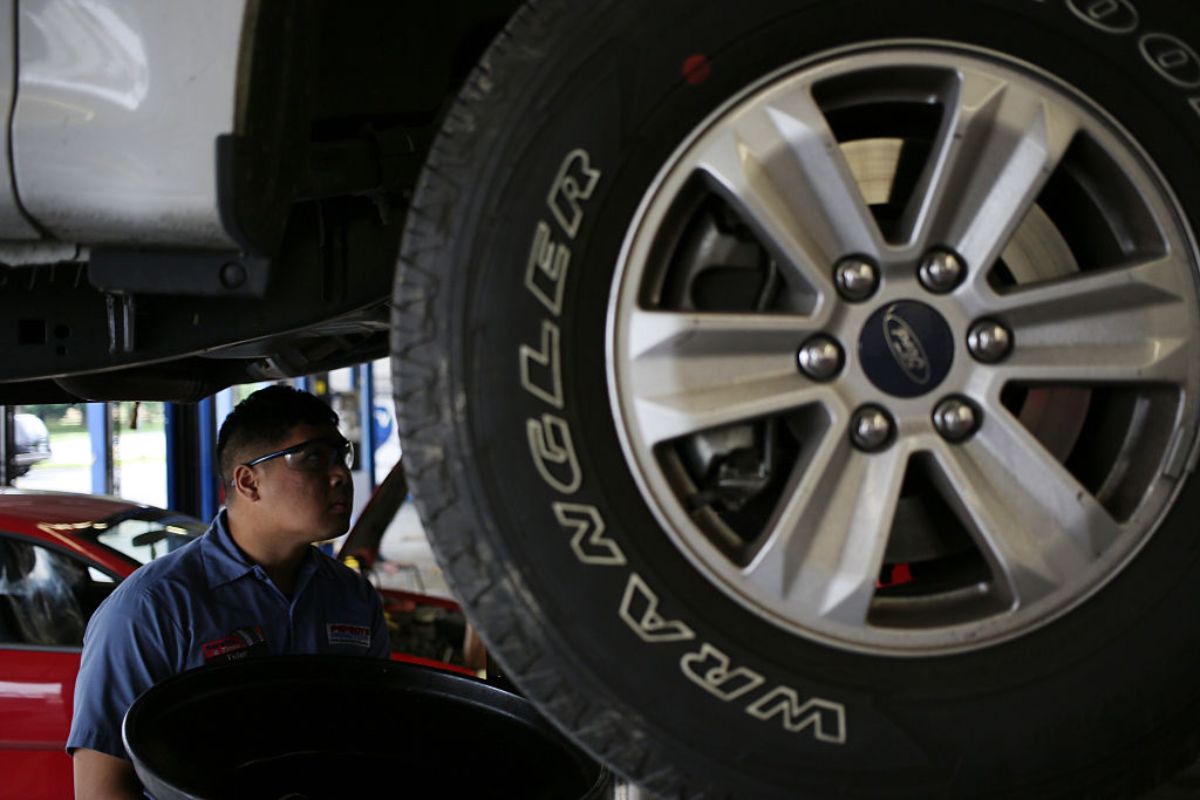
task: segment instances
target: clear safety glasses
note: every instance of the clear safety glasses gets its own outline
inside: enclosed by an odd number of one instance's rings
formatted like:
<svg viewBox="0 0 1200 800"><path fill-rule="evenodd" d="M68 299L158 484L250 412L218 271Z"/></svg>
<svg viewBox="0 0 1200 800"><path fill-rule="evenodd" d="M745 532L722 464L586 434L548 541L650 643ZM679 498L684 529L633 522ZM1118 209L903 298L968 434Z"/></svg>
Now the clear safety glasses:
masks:
<svg viewBox="0 0 1200 800"><path fill-rule="evenodd" d="M305 441L284 449L266 454L245 462L244 466L252 467L273 459L282 458L289 468L309 472L327 471L331 467L340 466L350 470L354 462L354 446L349 440L339 437L324 437Z"/></svg>

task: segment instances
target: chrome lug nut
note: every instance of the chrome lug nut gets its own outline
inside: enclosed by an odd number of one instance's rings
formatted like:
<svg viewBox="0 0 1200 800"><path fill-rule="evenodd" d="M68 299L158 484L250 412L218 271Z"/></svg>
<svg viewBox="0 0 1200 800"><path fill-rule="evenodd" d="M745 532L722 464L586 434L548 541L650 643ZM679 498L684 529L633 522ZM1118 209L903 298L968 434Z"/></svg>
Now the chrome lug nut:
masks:
<svg viewBox="0 0 1200 800"><path fill-rule="evenodd" d="M840 345L832 339L823 335L816 335L807 340L798 351L797 358L799 367L807 376L816 381L828 381L837 375L843 367L844 357Z"/></svg>
<svg viewBox="0 0 1200 800"><path fill-rule="evenodd" d="M894 425L892 419L885 410L877 406L867 405L855 411L851 420L850 433L852 443L862 451L872 452L884 449L892 440Z"/></svg>
<svg viewBox="0 0 1200 800"><path fill-rule="evenodd" d="M918 276L921 283L928 290L935 293L946 293L951 291L965 278L967 271L966 265L958 255L950 251L944 250L932 250L922 259L918 271Z"/></svg>
<svg viewBox="0 0 1200 800"><path fill-rule="evenodd" d="M860 302L870 297L878 287L879 281L879 271L875 264L865 258L857 256L852 256L841 260L836 266L834 273L836 287L843 299L852 302Z"/></svg>
<svg viewBox="0 0 1200 800"><path fill-rule="evenodd" d="M938 403L933 412L932 419L935 428L948 442L961 442L970 437L978 428L981 416L974 405L964 398L951 396Z"/></svg>
<svg viewBox="0 0 1200 800"><path fill-rule="evenodd" d="M979 320L971 326L968 332L967 343L969 351L976 360L986 363L995 363L1006 357L1013 347L1013 337L1010 331L1002 324L994 320Z"/></svg>

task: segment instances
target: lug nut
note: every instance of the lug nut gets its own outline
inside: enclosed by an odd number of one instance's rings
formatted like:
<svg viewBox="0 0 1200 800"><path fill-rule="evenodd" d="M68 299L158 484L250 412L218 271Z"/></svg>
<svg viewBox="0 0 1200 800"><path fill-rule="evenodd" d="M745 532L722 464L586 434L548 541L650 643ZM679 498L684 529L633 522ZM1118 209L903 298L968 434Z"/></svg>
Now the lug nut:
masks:
<svg viewBox="0 0 1200 800"><path fill-rule="evenodd" d="M850 434L853 445L864 451L871 452L883 449L891 440L893 433L893 423L891 418L884 409L877 406L867 405L856 410L851 421Z"/></svg>
<svg viewBox="0 0 1200 800"><path fill-rule="evenodd" d="M835 340L823 335L816 335L807 340L798 351L797 358L800 369L809 377L817 381L828 381L838 374L842 368L844 360L842 349Z"/></svg>
<svg viewBox="0 0 1200 800"><path fill-rule="evenodd" d="M985 319L978 321L972 325L968 332L967 343L969 352L978 360L985 363L994 363L1003 359L1011 350L1013 342L1012 334L1005 326L994 320Z"/></svg>
<svg viewBox="0 0 1200 800"><path fill-rule="evenodd" d="M966 275L967 269L961 258L955 253L945 250L932 250L923 258L918 271L919 280L925 288L934 293L947 293L954 289L963 279Z"/></svg>
<svg viewBox="0 0 1200 800"><path fill-rule="evenodd" d="M875 291L879 283L879 270L872 262L862 257L852 256L841 260L835 268L834 275L837 288L840 295L846 300L852 302L860 302L870 297Z"/></svg>
<svg viewBox="0 0 1200 800"><path fill-rule="evenodd" d="M961 442L970 437L978 428L980 421L980 415L973 404L964 398L951 396L938 403L933 412L932 420L935 428L945 439L951 442Z"/></svg>

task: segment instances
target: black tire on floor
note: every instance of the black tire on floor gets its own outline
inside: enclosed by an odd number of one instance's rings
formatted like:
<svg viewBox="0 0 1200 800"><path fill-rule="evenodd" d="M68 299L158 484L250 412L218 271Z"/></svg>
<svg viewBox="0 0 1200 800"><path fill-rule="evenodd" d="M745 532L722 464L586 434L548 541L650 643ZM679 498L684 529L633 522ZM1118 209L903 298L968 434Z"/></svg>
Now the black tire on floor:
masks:
<svg viewBox="0 0 1200 800"><path fill-rule="evenodd" d="M1134 561L1086 603L1031 633L985 649L948 656L891 658L858 654L804 639L756 616L712 586L673 545L642 498L624 457L610 407L605 348L606 314L614 268L638 205L671 153L713 110L765 75L815 54L872 41L901 39L961 43L1010 54L1076 87L1129 130L1169 181L1193 228L1200 226L1200 14L1191 0L751 0L739 3L545 0L524 8L490 49L447 115L409 213L395 295L393 354L401 437L409 480L447 578L507 673L533 701L586 748L621 772L666 797L873 798L1133 796L1195 755L1200 718L1200 537L1195 536L1200 497L1192 474L1156 533ZM1164 41L1173 53L1154 61Z"/></svg>

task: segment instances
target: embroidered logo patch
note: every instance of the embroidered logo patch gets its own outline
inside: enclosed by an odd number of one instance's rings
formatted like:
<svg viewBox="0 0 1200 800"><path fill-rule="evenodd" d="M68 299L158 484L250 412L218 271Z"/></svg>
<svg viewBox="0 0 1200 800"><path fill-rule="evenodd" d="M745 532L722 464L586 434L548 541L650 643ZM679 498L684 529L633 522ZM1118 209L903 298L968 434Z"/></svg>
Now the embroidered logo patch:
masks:
<svg viewBox="0 0 1200 800"><path fill-rule="evenodd" d="M328 642L332 644L352 644L366 647L370 647L371 633L370 628L356 625L332 623L326 625Z"/></svg>
<svg viewBox="0 0 1200 800"><path fill-rule="evenodd" d="M252 626L238 629L221 638L202 644L202 653L206 664L215 660L226 661L232 661L247 657L253 653L257 653L266 649L265 637L261 626Z"/></svg>

